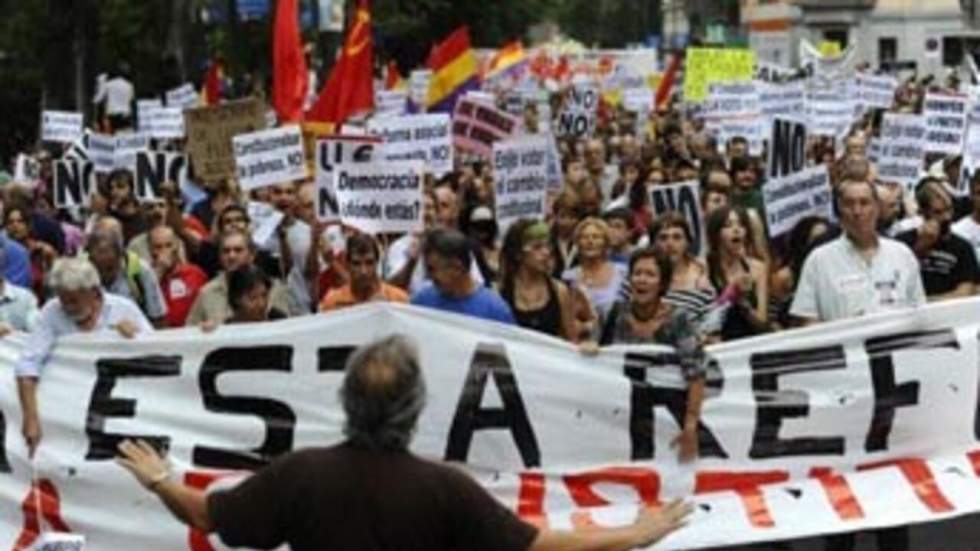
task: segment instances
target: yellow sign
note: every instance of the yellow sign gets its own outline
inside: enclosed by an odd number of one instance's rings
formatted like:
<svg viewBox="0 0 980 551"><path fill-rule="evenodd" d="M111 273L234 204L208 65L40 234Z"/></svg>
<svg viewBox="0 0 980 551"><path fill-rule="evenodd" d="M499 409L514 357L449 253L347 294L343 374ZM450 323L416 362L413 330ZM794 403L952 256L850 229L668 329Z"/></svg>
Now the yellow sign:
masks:
<svg viewBox="0 0 980 551"><path fill-rule="evenodd" d="M749 80L753 79L756 57L755 52L747 49L729 49L689 48L687 52L685 69L684 92L685 100L691 102L700 102L707 99L709 85L715 82L727 82Z"/></svg>
<svg viewBox="0 0 980 551"><path fill-rule="evenodd" d="M835 41L824 41L819 44L819 50L822 56L831 58L838 57L842 54L842 51L840 43Z"/></svg>

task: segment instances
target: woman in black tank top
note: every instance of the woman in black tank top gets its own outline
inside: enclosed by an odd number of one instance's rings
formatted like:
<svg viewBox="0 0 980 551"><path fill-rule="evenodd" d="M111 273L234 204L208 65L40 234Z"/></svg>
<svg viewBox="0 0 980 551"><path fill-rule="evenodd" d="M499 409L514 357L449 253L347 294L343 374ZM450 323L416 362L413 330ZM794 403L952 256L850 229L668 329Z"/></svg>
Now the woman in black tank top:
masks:
<svg viewBox="0 0 980 551"><path fill-rule="evenodd" d="M522 327L570 340L576 334L574 317L568 290L564 285L550 276L553 260L550 250L548 226L544 223L523 219L513 223L505 236L501 252L501 295L510 306L517 324Z"/></svg>

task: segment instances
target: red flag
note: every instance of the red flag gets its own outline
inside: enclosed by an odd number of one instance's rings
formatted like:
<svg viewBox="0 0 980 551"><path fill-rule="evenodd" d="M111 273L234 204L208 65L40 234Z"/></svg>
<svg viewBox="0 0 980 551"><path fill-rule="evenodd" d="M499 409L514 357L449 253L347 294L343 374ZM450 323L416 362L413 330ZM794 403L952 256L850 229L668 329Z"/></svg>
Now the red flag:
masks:
<svg viewBox="0 0 980 551"><path fill-rule="evenodd" d="M368 0L359 0L353 23L349 28L342 53L314 105L307 114L307 120L315 122L323 122L339 125L348 118L356 113L371 110L374 106L374 95L372 65L373 59L373 48L371 32L371 18Z"/></svg>
<svg viewBox="0 0 980 551"><path fill-rule="evenodd" d="M671 60L659 84L655 97L655 102L654 106L657 110L665 106L671 95L676 77L681 65L684 56L680 52L675 52L672 56Z"/></svg>
<svg viewBox="0 0 980 551"><path fill-rule="evenodd" d="M273 78L272 103L280 121L293 122L302 119L304 102L308 85L308 75L299 22L299 0L278 0L276 10L272 50L273 64Z"/></svg>
<svg viewBox="0 0 980 551"><path fill-rule="evenodd" d="M223 75L223 59L219 56L215 56L212 61L205 76L204 89L204 99L205 105L215 105L220 102L221 94L221 86Z"/></svg>

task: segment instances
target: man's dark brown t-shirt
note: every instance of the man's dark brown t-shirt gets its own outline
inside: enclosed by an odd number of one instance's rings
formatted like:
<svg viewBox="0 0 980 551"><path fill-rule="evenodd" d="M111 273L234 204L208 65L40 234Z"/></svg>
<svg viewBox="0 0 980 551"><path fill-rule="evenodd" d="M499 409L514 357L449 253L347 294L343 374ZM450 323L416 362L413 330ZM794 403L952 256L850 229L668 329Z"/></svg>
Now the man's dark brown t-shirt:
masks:
<svg viewBox="0 0 980 551"><path fill-rule="evenodd" d="M420 459L406 452L377 453L342 444L334 447L305 450L285 456L230 490L214 492L207 498L208 512L216 531L226 545L267 549L288 543L293 550L338 551L526 551L536 537L537 529L523 522L465 474L453 468Z"/></svg>

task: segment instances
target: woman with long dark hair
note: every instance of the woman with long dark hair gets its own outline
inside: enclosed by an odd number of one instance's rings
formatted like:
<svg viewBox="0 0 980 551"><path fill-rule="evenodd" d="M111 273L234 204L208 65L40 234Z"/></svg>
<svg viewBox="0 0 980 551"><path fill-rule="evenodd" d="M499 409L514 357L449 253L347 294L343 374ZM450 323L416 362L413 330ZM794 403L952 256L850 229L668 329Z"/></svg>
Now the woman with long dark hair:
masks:
<svg viewBox="0 0 980 551"><path fill-rule="evenodd" d="M751 225L746 209L739 207L721 207L710 214L706 221L706 230L709 244L708 263L710 281L717 293L732 296L734 300L724 320L721 331L721 340L731 340L759 334L769 330L768 310L769 306L769 282L766 264L761 260L749 254L750 244L753 240Z"/></svg>

